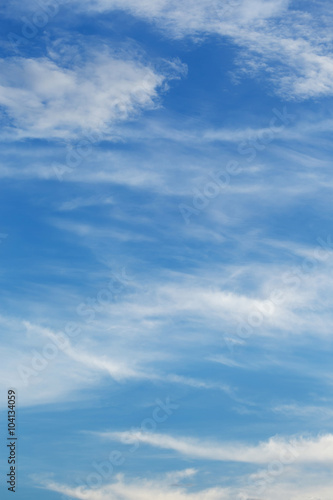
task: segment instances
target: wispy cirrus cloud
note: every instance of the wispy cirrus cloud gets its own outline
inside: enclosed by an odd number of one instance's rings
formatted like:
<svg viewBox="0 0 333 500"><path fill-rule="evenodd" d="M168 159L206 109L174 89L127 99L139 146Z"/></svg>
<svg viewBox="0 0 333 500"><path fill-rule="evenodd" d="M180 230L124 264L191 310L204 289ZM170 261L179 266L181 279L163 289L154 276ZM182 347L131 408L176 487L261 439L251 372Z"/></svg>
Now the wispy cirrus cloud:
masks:
<svg viewBox="0 0 333 500"><path fill-rule="evenodd" d="M110 12L114 10L123 10L156 25L167 35L177 38L189 36L200 41L210 35L217 35L231 39L241 50L238 61L240 73L244 72L259 76L265 75L274 85L278 93L285 99L307 99L313 97L332 95L333 60L331 56L332 30L332 19L328 12L329 2L316 3L316 13L314 14L310 4L305 4L305 10L300 9L289 0L270 1L256 0L249 2L245 0L231 1L224 4L215 0L201 0L197 2L190 0L180 3L172 0L148 1L138 3L132 0L123 1L88 0L80 4L80 8L89 12Z"/></svg>
<svg viewBox="0 0 333 500"><path fill-rule="evenodd" d="M231 0L224 2L216 0L186 0L180 3L175 0L160 0L153 2L148 0L138 3L133 0L86 0L80 5L80 9L86 9L90 12L109 12L113 10L124 10L135 16L143 18L155 24L166 33L176 38L189 35L201 37L222 30L233 30L235 24L239 26L255 23L277 15L285 11L289 3L288 0L269 1L259 0L253 0L249 3L244 0Z"/></svg>
<svg viewBox="0 0 333 500"><path fill-rule="evenodd" d="M292 462L297 459L298 463L333 463L333 435L329 434L313 438L292 438L288 440L282 438L276 437L270 439L257 445L245 445L242 443L219 443L154 433L147 433L139 431L124 432L112 432L98 433L101 437L127 443L131 440L135 441L155 447L175 451L180 454L195 459L203 459L217 461L230 461L259 464L265 464L276 460L285 458L288 463L287 455Z"/></svg>
<svg viewBox="0 0 333 500"><path fill-rule="evenodd" d="M153 478L131 478L118 473L113 483L97 488L91 488L75 487L55 482L54 480L39 482L39 488L56 492L71 498L82 500L153 500L157 499L162 500L252 500L263 494L267 500L281 500L281 498L287 498L291 500L301 500L305 498L313 500L330 500L333 484L329 468L324 468L320 474L320 484L318 484L318 473L309 470L305 467L290 466L279 471L272 470L271 474L265 469L252 473L242 475L233 480L233 485L224 485L218 484L204 488L197 487L194 474L183 471L174 472ZM193 481L195 486L191 488L185 484L172 484L172 482L188 477ZM196 470L196 474L201 472Z"/></svg>
<svg viewBox="0 0 333 500"><path fill-rule="evenodd" d="M186 492L185 488L180 486L171 486L171 476L161 480L137 480L131 481L119 474L114 483L98 489L91 489L73 488L53 482L47 482L43 488L63 494L71 498L93 500L157 500L215 500L228 499L225 494L222 488L213 488L199 491L198 493L192 493ZM178 475L175 475L176 480Z"/></svg>

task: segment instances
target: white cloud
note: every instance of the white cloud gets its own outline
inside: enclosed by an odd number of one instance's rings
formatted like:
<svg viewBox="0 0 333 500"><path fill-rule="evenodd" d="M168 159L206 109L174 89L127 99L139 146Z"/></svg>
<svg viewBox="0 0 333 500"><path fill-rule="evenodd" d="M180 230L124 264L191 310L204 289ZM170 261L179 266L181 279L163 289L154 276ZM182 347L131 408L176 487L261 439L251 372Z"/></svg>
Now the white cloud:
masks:
<svg viewBox="0 0 333 500"><path fill-rule="evenodd" d="M108 376L117 381L125 381L140 378L149 378L148 374L143 374L136 368L134 359L128 360L118 355L102 355L97 351L91 353L87 347L89 343L83 333L71 341L69 337L62 332L56 332L32 323L0 318L12 336L1 346L1 353L3 361L1 368L1 379L0 390L4 391L9 387L14 387L20 392L20 405L25 406L33 406L37 404L46 404L80 398L80 391L94 387L100 383L102 377ZM11 362L15 358L15 363Z"/></svg>
<svg viewBox="0 0 333 500"><path fill-rule="evenodd" d="M7 383L20 384L17 366L31 367L36 356L34 350L45 358L44 348L55 338L53 333L65 328L66 316L83 328L80 336L65 350L46 363L47 367L29 378L29 387L24 393L22 404L33 405L42 401L48 402L68 398L84 387L92 387L107 379L131 383L134 379L198 390L220 390L233 400L242 399L243 395L235 391L233 382L204 376L197 377L189 367L195 359L208 364L213 361L237 368L263 369L268 365L304 373L304 364L295 356L281 356L281 337L289 346L299 342L300 336L307 349L318 348L318 338L327 343L331 343L332 321L330 298L332 292L329 277L332 273L331 250L327 254L327 261L319 260L317 268L303 273L298 287L283 282L283 275L293 270L284 264L251 264L240 266L199 267L190 274L161 272L153 277L144 276L130 281L123 294L118 295L116 304L110 299L103 305L98 302L99 292L95 294L95 306L92 298L88 307L86 297L73 295L68 291L57 301L48 302L45 297L54 297L54 291L43 288L37 305L28 306L34 316L44 316L43 324L49 324L49 330L32 323L25 333L20 321L15 321L3 350L5 361L3 371L9 373L10 358L17 359L14 372L4 378L4 389ZM266 354L254 360L244 359L241 352L239 359L230 354L225 343L229 338L233 341L256 347ZM330 373L325 363L318 367L315 359L306 363L307 377L320 378L322 384L330 383ZM284 249L299 260L316 254L315 249L301 245L282 243ZM255 325L249 337L242 335L239 325L247 325L258 311L268 311L259 325ZM95 244L101 236L106 242L107 232L95 232L92 226L83 224L81 229L86 231L86 235L76 232L80 237L86 237ZM272 291L282 289L285 300L273 310L267 302ZM263 250L266 256L275 254L275 241L267 240ZM267 248L273 249L273 254L268 254ZM103 280L100 291L107 285ZM56 310L63 319L58 320ZM64 383L67 377L71 383ZM91 323L86 322L92 316Z"/></svg>
<svg viewBox="0 0 333 500"><path fill-rule="evenodd" d="M78 334L72 339L62 331L55 332L50 329L29 322L0 318L4 326L12 335L0 348L3 361L0 371L1 378L0 391L4 391L9 387L15 387L20 393L20 403L22 407L53 403L61 401L75 400L81 397L80 391L88 390L99 385L103 379L126 383L138 380L159 384L185 386L196 389L221 390L231 398L234 398L232 389L220 381L216 383L174 374L172 370L166 371L159 365L164 354L156 350L155 344L148 349L137 344L132 338L133 332L124 332L119 325L114 325L121 333L110 335L110 331L99 332L99 337L95 337L98 322L96 320L87 332L84 324L77 323ZM15 359L14 366L11 359ZM173 367L177 371L178 365Z"/></svg>
<svg viewBox="0 0 333 500"><path fill-rule="evenodd" d="M88 197L78 197L62 202L56 209L61 212L65 212L74 211L78 209L94 206L109 205L114 205L115 202L113 198L109 196L92 196Z"/></svg>
<svg viewBox="0 0 333 500"><path fill-rule="evenodd" d="M210 34L228 37L243 50L239 63L242 71L253 73L265 72L283 97L287 99L333 95L333 59L331 55L332 25L327 6L328 2L316 5L316 18L310 11L298 10L290 0L267 1L261 0L231 0L224 3L217 0L188 0L181 2L174 0L166 0L137 2L133 0L87 0L79 7L94 11L110 11L114 9L121 9L155 24L164 32L175 38L190 36L201 39Z"/></svg>
<svg viewBox="0 0 333 500"><path fill-rule="evenodd" d="M118 473L113 483L93 489L67 486L51 481L41 484L43 488L60 493L74 499L87 500L254 500L260 498L267 500L279 500L283 499L294 500L331 500L333 484L330 470L314 471L303 468L284 468L278 473L272 469L272 473L267 470L258 471L257 473L244 476L228 481L232 485L225 487L217 486L193 491L189 491L186 485L170 484L172 475L167 474L163 477L152 479L135 478L130 479ZM179 475L185 477L180 470Z"/></svg>
<svg viewBox="0 0 333 500"><path fill-rule="evenodd" d="M296 404L282 404L273 408L273 411L288 417L298 417L308 419L331 419L333 416L333 409L326 406L311 406Z"/></svg>
<svg viewBox="0 0 333 500"><path fill-rule="evenodd" d="M84 58L74 59L65 66L61 64L59 54L52 54L55 58L43 57L34 59L19 57L14 57L0 60L0 103L8 117L7 137L24 138L24 137L69 139L84 132L99 131L102 138L108 136L111 126L120 121L134 116L138 111L154 108L157 103L158 94L169 80L183 69L172 62L169 75L160 74L150 65L140 61L140 57L129 54L116 54L103 47L90 51ZM88 146L83 144L83 148Z"/></svg>
<svg viewBox="0 0 333 500"><path fill-rule="evenodd" d="M257 464L266 464L279 460L286 464L297 462L298 463L324 463L328 464L333 463L333 435L329 434L313 438L292 438L288 440L276 437L270 439L255 446L245 445L242 443L222 443L210 442L194 439L177 437L155 433L147 433L139 431L99 433L100 436L125 443L132 442L138 442L162 449L173 450L185 456L195 459L203 459L217 461L230 461Z"/></svg>
<svg viewBox="0 0 333 500"><path fill-rule="evenodd" d="M143 480L129 481L124 479L122 475L118 475L116 481L109 485L93 490L86 488L72 488L58 484L54 482L50 482L45 485L46 489L59 492L70 497L84 500L225 500L229 500L221 488L214 488L203 490L197 493L187 493L183 487L170 485L170 478L159 480Z"/></svg>
<svg viewBox="0 0 333 500"><path fill-rule="evenodd" d="M285 10L289 0L252 0L248 2L244 0L227 0L223 2L216 0L185 0L181 2L174 0L144 0L140 3L133 0L86 0L80 7L98 11L110 11L118 9L125 10L136 16L141 17L155 23L162 29L175 37L180 37L188 35L196 35L200 36L211 33L216 33L223 29L227 32L233 29L235 21L240 26L257 22L276 15Z"/></svg>

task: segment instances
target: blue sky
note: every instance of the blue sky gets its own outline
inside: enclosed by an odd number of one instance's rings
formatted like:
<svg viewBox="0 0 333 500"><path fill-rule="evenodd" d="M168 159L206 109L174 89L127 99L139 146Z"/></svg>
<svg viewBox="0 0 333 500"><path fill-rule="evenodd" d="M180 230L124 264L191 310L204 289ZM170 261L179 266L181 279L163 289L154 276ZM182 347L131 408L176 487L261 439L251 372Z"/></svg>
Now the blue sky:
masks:
<svg viewBox="0 0 333 500"><path fill-rule="evenodd" d="M331 305L333 264L331 145L333 82L332 9L329 1L211 0L82 0L44 0L28 5L16 0L1 7L0 107L1 111L1 220L0 233L1 273L1 420L5 430L7 389L15 386L18 397L18 499L157 500L331 500L333 449L332 334L333 318ZM1 446L2 495L9 496L4 479L7 469L5 446Z"/></svg>

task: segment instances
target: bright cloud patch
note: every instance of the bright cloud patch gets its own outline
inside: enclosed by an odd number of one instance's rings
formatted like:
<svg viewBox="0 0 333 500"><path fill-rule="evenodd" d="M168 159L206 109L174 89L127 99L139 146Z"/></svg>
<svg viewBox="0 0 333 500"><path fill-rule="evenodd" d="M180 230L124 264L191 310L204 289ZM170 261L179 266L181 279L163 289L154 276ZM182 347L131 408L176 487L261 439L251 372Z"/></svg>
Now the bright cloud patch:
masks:
<svg viewBox="0 0 333 500"><path fill-rule="evenodd" d="M69 138L84 130L108 132L111 125L120 120L125 120L141 110L154 108L159 90L166 82L167 77L157 72L150 66L129 58L123 59L104 51L94 52L84 61L76 60L65 67L60 64L58 56L55 61L45 57L34 59L18 57L0 60L1 75L0 80L0 104L8 118L8 131L15 127L19 138L25 137L42 138Z"/></svg>
<svg viewBox="0 0 333 500"><path fill-rule="evenodd" d="M333 435L322 436L316 439L293 439L288 442L284 439L274 438L257 446L246 446L241 443L229 444L202 442L196 440L157 434L153 434L138 432L122 432L120 433L104 433L100 435L112 439L118 440L125 443L132 442L139 442L151 445L159 448L172 450L192 458L222 461L230 461L263 464L279 460L286 465L293 463L297 460L298 463L309 462L333 463Z"/></svg>
<svg viewBox="0 0 333 500"><path fill-rule="evenodd" d="M204 489L195 488L195 491L190 491L188 487L174 480L179 478L180 474L170 474L163 478L153 480L143 479L131 480L119 474L114 482L101 487L89 488L85 487L72 487L52 482L47 482L43 488L63 494L62 498L68 500L72 499L93 500L246 500L250 500L258 498L264 498L268 500L281 500L281 498L288 498L288 500L301 500L305 498L310 500L330 500L333 484L328 470L322 473L320 484L316 483L316 477L304 469L295 469L276 471L273 466L270 470L266 469L238 478L238 486L217 486Z"/></svg>
<svg viewBox="0 0 333 500"><path fill-rule="evenodd" d="M118 9L125 10L136 16L158 25L161 30L171 36L178 38L190 36L200 40L209 35L219 35L230 39L241 48L242 52L238 62L242 72L261 75L263 71L274 84L279 94L288 99L306 99L313 96L333 95L333 59L331 55L332 31L330 26L329 7L328 2L323 2L313 16L310 5L307 12L301 11L288 0L271 1L257 0L233 0L222 2L215 0L187 0L181 3L171 0L161 0L154 2L147 0L143 2L110 0L89 0L80 6L91 11L107 12Z"/></svg>

